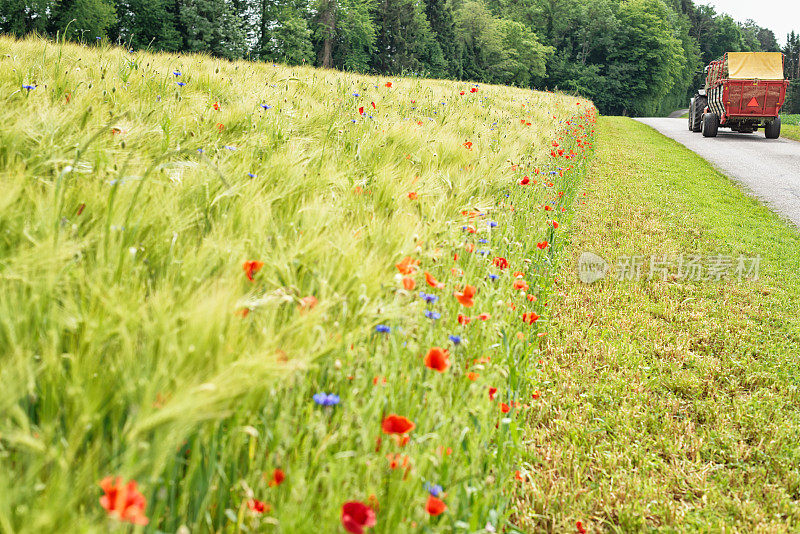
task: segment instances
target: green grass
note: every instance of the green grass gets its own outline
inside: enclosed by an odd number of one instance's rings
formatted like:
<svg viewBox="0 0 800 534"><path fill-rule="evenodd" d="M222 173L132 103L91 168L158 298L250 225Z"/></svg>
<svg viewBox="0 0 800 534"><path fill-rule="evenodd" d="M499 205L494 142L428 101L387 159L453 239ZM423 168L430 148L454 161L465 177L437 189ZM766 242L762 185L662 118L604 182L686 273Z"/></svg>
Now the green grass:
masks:
<svg viewBox="0 0 800 534"><path fill-rule="evenodd" d="M787 124L781 124L781 135L782 137L795 140L800 141L800 126L793 125Z"/></svg>
<svg viewBox="0 0 800 534"><path fill-rule="evenodd" d="M0 37L0 346L0 532L107 532L114 524L100 507L98 480L110 475L136 480L147 500L148 531L337 532L345 500L377 502L378 531L472 532L503 523L509 513L507 488L518 466L529 388L526 363L550 325L547 303L563 240L549 221L567 222L593 134L593 106L568 96L508 88L419 79L382 78L268 64L223 61L200 55L130 54L117 48L60 45L35 39L17 41ZM380 420L391 412L410 417L417 425L404 448L381 433ZM437 519L427 517L425 482L444 486L448 511ZM421 357L433 346L449 347L453 366L441 375L423 366ZM404 290L394 265L407 255L421 261L414 292ZM463 308L452 295L467 282L478 287L475 308ZM317 407L311 397L320 391L341 395L338 407ZM513 271L522 271L535 301L512 289ZM485 312L492 318L460 327L456 315ZM272 510L259 516L246 509L249 498L268 502ZM410 468L390 470L389 454L409 455ZM244 275L243 261L264 262L251 283ZM442 290L425 286L423 271L429 271L446 285ZM535 310L543 317L533 326L521 324L521 313ZM287 480L273 488L268 483L275 468L285 470ZM421 290L439 295L439 301L427 307L416 294ZM506 256L511 266L502 271L491 264L494 256ZM426 307L442 316L435 322L423 315ZM527 187L516 184L526 174L536 181ZM391 334L375 333L378 324L390 325ZM504 415L499 403L520 404ZM455 347L447 336L459 334L464 342ZM319 302L314 308L302 304L311 295ZM499 388L491 403L489 387Z"/></svg>
<svg viewBox="0 0 800 534"><path fill-rule="evenodd" d="M520 514L515 520L525 531L571 532L579 520L591 531L734 532L796 532L800 526L800 439L799 390L800 304L800 234L693 153L642 124L623 118L605 118L599 123L597 151L570 234L572 266L563 272L554 291L552 327L532 381L542 394L537 409L530 414L526 462L518 492ZM575 266L580 252L593 251L615 266L622 256L676 256L681 254L762 256L759 280L689 281L672 275L666 280L647 280L649 262L641 282L610 279L587 286L578 281Z"/></svg>
<svg viewBox="0 0 800 534"><path fill-rule="evenodd" d="M796 126L800 125L800 114L781 114L782 125L794 125Z"/></svg>

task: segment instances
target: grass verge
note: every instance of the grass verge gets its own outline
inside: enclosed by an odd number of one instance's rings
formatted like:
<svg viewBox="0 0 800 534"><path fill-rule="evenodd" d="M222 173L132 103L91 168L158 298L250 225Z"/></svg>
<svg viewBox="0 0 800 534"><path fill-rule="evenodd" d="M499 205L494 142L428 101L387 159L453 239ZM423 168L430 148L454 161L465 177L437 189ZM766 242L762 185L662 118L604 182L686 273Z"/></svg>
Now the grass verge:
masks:
<svg viewBox="0 0 800 534"><path fill-rule="evenodd" d="M800 141L800 126L788 124L782 124L781 129L781 135L782 137L798 141Z"/></svg>
<svg viewBox="0 0 800 534"><path fill-rule="evenodd" d="M641 281L604 280L588 286L579 282L575 268L563 272L555 289L553 328L532 378L542 394L529 420L527 462L520 475L516 524L522 531L573 531L578 520L589 530L792 532L800 528L800 419L799 306L800 234L694 154L644 125L622 118L603 118L600 123L597 156L585 187L586 198L571 227L573 268L581 251L594 251L614 266L626 255L647 257ZM680 254L761 256L759 280L689 281L672 273L666 280L647 280L650 257L676 256Z"/></svg>

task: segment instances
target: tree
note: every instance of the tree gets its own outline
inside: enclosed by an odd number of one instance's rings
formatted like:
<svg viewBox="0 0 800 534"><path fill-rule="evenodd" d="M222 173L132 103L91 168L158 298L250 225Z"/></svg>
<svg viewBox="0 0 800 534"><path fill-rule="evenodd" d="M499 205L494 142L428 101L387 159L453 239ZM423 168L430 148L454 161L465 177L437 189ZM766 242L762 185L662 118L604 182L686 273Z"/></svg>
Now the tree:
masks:
<svg viewBox="0 0 800 534"><path fill-rule="evenodd" d="M69 39L76 40L93 40L98 37L103 38L107 36L107 31L116 21L116 15L114 7L105 0L62 0L55 5L51 17L52 23L49 30L53 34L60 31Z"/></svg>
<svg viewBox="0 0 800 534"><path fill-rule="evenodd" d="M55 8L53 0L0 0L0 33L7 33L22 36L32 32L44 33L47 29L49 13Z"/></svg>
<svg viewBox="0 0 800 534"><path fill-rule="evenodd" d="M660 99L667 95L674 86L685 66L686 61L680 41L675 37L668 23L669 12L661 0L628 0L619 14L620 26L616 47L609 56L610 63L609 76L617 82L616 110L623 113L627 112L638 115L654 114L658 108Z"/></svg>
<svg viewBox="0 0 800 534"><path fill-rule="evenodd" d="M118 18L117 24L110 30L110 36L113 40L128 44L135 48L144 48L150 46L156 50L175 51L180 50L183 43L176 27L176 11L175 0L117 0L116 7Z"/></svg>
<svg viewBox="0 0 800 534"><path fill-rule="evenodd" d="M389 74L399 74L405 71L418 71L429 64L437 48L424 12L424 7L418 0L380 0L376 5L373 18L376 29L375 51L372 56L371 66L378 72Z"/></svg>
<svg viewBox="0 0 800 534"><path fill-rule="evenodd" d="M242 57L245 50L245 33L242 21L235 14L231 4L224 0L181 0L179 11L179 30L184 37L183 50L190 52L207 52L219 57L233 59Z"/></svg>
<svg viewBox="0 0 800 534"><path fill-rule="evenodd" d="M258 14L259 18L257 43L255 47L256 57L272 61L280 61L291 64L301 64L313 61L312 31L309 27L309 14L307 10L307 4L302 0L259 0Z"/></svg>
<svg viewBox="0 0 800 534"><path fill-rule="evenodd" d="M435 40L438 44L442 54L443 67L433 71L433 75L439 77L451 77L460 78L462 71L457 46L455 30L455 23L451 4L444 0L425 0L425 13Z"/></svg>

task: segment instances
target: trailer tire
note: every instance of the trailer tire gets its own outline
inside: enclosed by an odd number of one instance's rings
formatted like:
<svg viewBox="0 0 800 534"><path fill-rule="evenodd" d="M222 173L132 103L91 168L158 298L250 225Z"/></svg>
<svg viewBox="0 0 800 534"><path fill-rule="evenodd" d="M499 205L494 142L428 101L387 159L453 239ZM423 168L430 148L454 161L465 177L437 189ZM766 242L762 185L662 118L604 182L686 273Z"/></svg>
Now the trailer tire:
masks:
<svg viewBox="0 0 800 534"><path fill-rule="evenodd" d="M776 117L773 121L769 123L764 127L765 137L768 139L776 139L780 137L781 126L781 122L780 117Z"/></svg>
<svg viewBox="0 0 800 534"><path fill-rule="evenodd" d="M703 115L707 106L707 98L703 96L696 96L694 100L694 104L690 112L690 115L692 123L692 132L701 132Z"/></svg>
<svg viewBox="0 0 800 534"><path fill-rule="evenodd" d="M702 133L704 137L716 137L718 132L719 123L719 119L714 113L710 112L703 116L702 125Z"/></svg>

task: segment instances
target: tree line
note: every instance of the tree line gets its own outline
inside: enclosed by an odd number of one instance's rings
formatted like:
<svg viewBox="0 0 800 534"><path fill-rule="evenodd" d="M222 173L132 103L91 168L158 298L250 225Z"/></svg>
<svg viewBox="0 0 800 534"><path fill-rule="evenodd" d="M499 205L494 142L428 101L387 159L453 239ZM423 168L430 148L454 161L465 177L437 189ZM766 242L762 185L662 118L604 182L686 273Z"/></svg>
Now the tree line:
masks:
<svg viewBox="0 0 800 534"><path fill-rule="evenodd" d="M703 84L702 66L728 51L783 51L787 56L787 77L799 79L800 36L792 32L782 50L773 32L748 21L740 23L706 5L695 5L692 0L0 0L0 31L17 35L35 33L89 42L106 39L131 48L183 52L206 52L219 57L304 64L368 73L423 76L572 91L592 99L605 114L656 115L684 107L691 92ZM800 80L788 98L786 111L800 113Z"/></svg>

